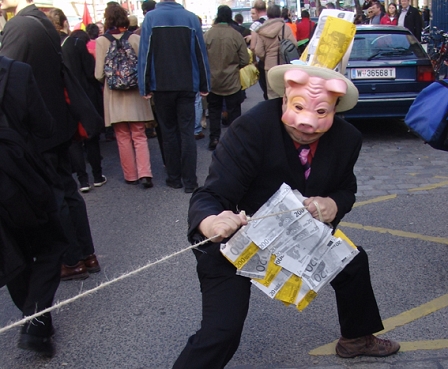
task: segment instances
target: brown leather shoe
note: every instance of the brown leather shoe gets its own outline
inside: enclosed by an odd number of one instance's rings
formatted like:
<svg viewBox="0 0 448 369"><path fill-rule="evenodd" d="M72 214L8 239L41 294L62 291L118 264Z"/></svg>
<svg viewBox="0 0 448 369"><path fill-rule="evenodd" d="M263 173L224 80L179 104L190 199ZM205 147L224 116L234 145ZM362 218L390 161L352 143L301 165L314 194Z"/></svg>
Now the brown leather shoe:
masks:
<svg viewBox="0 0 448 369"><path fill-rule="evenodd" d="M61 269L61 281L74 280L81 280L85 279L89 277L89 274L85 265L83 261L79 261L78 263L73 266L69 266L65 264L62 264Z"/></svg>
<svg viewBox="0 0 448 369"><path fill-rule="evenodd" d="M91 273L96 273L100 271L101 269L98 261L95 254L92 254L83 260L83 261L85 265L88 272Z"/></svg>
<svg viewBox="0 0 448 369"><path fill-rule="evenodd" d="M194 135L196 140L199 140L204 138L205 137L204 133L200 132L199 133Z"/></svg>
<svg viewBox="0 0 448 369"><path fill-rule="evenodd" d="M358 356L364 356L385 357L396 353L400 348L399 343L392 340L378 338L372 335L365 336L353 339L340 338L336 346L336 351L337 355L343 358L352 358Z"/></svg>

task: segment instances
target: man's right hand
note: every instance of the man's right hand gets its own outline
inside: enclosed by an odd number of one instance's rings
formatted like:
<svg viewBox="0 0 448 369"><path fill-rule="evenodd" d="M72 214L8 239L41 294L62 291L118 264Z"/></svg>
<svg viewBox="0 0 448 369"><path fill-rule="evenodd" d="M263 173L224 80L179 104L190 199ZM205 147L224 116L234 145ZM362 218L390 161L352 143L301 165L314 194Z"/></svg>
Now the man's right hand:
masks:
<svg viewBox="0 0 448 369"><path fill-rule="evenodd" d="M216 236L220 236L213 239L213 242L220 242L224 239L229 237L235 233L240 227L247 224L247 217L243 214L236 214L231 211L224 211L217 215L213 215L209 216L202 221L199 225L199 230L206 238L210 238Z"/></svg>

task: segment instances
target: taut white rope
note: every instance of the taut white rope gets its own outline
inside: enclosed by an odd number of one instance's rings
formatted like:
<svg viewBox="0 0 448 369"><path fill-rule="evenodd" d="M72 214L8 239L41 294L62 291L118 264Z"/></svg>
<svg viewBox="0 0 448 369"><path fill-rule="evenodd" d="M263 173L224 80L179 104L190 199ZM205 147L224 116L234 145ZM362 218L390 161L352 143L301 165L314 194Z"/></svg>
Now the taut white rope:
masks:
<svg viewBox="0 0 448 369"><path fill-rule="evenodd" d="M114 283L139 273L144 270L185 252L194 248L202 245L220 236L216 235L212 237L173 253L165 256L158 260L147 264L130 272L124 274L107 282L102 283L96 287L79 294L73 297L57 303L50 307L32 315L27 316L20 320L10 324L0 329L0 334L1 334L13 328L21 325L36 318L45 313L50 312L84 297L92 294ZM247 217L247 221L252 221L295 211L305 209L306 207L299 208L267 215L255 218ZM318 210L319 214L320 216L320 210Z"/></svg>
<svg viewBox="0 0 448 369"><path fill-rule="evenodd" d="M114 283L136 274L144 270L178 255L194 248L202 245L210 241L219 236L219 234L198 243L181 250L173 253L162 258L154 262L151 262L143 266L109 281L102 283L96 287L92 289L86 291L66 300L59 302L52 306L46 309L32 315L27 316L20 320L10 324L0 329L0 334L1 334L13 328L14 327L19 326L38 317L43 314L52 311L75 301L83 297L87 296L96 292Z"/></svg>

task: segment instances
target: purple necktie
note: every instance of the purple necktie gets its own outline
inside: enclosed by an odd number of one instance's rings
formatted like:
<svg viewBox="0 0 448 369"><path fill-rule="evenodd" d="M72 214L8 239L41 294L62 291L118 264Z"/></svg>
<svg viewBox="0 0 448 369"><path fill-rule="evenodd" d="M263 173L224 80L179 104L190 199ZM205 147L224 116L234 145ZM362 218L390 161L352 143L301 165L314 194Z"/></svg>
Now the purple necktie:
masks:
<svg viewBox="0 0 448 369"><path fill-rule="evenodd" d="M307 179L310 173L311 167L310 168L310 163L308 160L308 155L310 151L310 146L308 145L301 145L298 150L298 153L300 161L304 169L305 180L306 179Z"/></svg>

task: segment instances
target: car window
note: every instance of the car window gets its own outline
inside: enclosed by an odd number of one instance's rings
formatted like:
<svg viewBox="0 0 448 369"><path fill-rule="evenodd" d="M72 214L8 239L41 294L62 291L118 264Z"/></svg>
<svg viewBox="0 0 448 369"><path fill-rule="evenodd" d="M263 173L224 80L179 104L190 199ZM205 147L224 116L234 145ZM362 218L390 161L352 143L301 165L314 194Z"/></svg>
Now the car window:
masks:
<svg viewBox="0 0 448 369"><path fill-rule="evenodd" d="M350 60L402 59L426 59L427 57L424 51L415 37L409 34L404 33L370 32L360 32L355 35L354 42L350 57Z"/></svg>

